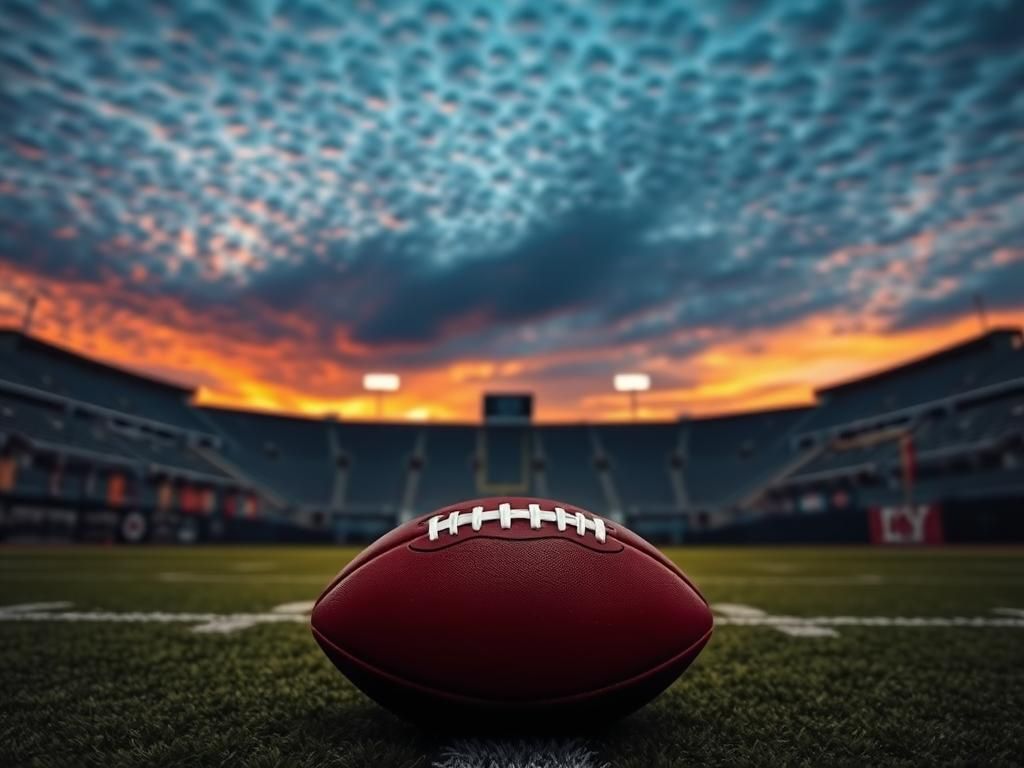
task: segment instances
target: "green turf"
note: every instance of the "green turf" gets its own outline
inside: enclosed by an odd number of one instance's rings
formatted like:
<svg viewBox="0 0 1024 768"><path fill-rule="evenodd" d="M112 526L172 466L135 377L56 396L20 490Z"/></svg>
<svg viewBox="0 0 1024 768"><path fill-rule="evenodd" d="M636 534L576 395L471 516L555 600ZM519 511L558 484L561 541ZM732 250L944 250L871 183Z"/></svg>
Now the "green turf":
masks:
<svg viewBox="0 0 1024 768"><path fill-rule="evenodd" d="M188 624L0 622L0 766L198 766L431 766L443 755L449 740L405 725L370 702L338 675L300 623L257 626L226 635L199 635ZM655 703L587 741L597 760L618 767L716 765L1015 765L1024 760L1024 629L841 627L837 638L793 638L767 627L722 626L692 669ZM808 616L991 616L995 607L1024 609L1024 551L1006 550L678 549L669 553L701 586L712 603L741 603L771 612ZM264 612L281 603L311 599L354 550L314 548L162 549L40 549L0 548L0 605L45 601L71 601L78 610Z"/></svg>

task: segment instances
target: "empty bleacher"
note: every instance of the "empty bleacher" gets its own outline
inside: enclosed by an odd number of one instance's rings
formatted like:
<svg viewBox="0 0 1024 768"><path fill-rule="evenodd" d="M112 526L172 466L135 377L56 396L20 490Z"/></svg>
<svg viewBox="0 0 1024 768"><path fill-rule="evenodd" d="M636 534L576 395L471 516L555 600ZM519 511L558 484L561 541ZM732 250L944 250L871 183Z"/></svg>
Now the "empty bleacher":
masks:
<svg viewBox="0 0 1024 768"><path fill-rule="evenodd" d="M407 477L409 460L413 452L417 428L405 425L361 423L338 423L331 426L343 455L348 477L343 509L353 512L393 511L398 509Z"/></svg>
<svg viewBox="0 0 1024 768"><path fill-rule="evenodd" d="M605 452L609 461L609 468L621 501L626 509L640 511L645 509L662 511L680 507L680 501L676 496L671 483L672 460L677 454L681 426L676 423L652 424L605 425L597 428Z"/></svg>
<svg viewBox="0 0 1024 768"><path fill-rule="evenodd" d="M589 426L548 426L538 430L538 438L542 447L549 494L554 498L568 501L602 514L607 514L609 503L600 485Z"/></svg>
<svg viewBox="0 0 1024 768"><path fill-rule="evenodd" d="M901 500L901 436L912 436L915 464L915 498L924 501L1024 492L1024 359L1019 332L997 330L913 363L820 391L821 404L811 407L657 423L584 425L461 425L353 423L191 406L188 390L120 371L12 332L0 333L0 451L19 460L15 492L46 495L62 502L104 497L106 476L119 471L131 479L133 498L153 506L162 482L220 488L220 500L237 490L257 491L272 507L306 516L343 539L372 537L394 524L399 514L419 513L484 494L543 494L617 517L662 540L682 540L688 527L756 513L762 499L767 508L805 495L843 493L862 505Z"/></svg>
<svg viewBox="0 0 1024 768"><path fill-rule="evenodd" d="M902 460L899 444L903 438L911 441L916 471L927 473L922 482L936 494L955 489L929 475L943 474L959 482L950 467L958 462L973 463L972 478L988 458L989 463L999 463L1006 451L1024 447L1024 394L1012 393L980 401L955 404L922 415L904 426L867 431L851 438L832 440L818 456L785 479L787 485L805 485L816 482L854 480L860 483L890 483L898 477Z"/></svg>
<svg viewBox="0 0 1024 768"><path fill-rule="evenodd" d="M501 425L482 428L478 432L482 465L481 492L503 492L529 493L530 440L531 436L529 427L511 425Z"/></svg>
<svg viewBox="0 0 1024 768"><path fill-rule="evenodd" d="M874 375L819 390L817 395L820 405L799 428L803 435L848 430L866 422L877 423L891 417L912 412L916 409L954 399L966 398L995 389L1024 384L1024 351L1019 330L998 329L987 333L980 337L906 364L894 367Z"/></svg>
<svg viewBox="0 0 1024 768"><path fill-rule="evenodd" d="M271 489L285 499L299 505L329 506L337 468L331 453L328 436L328 423L322 420L299 418L224 409L207 408L202 410L207 418L227 438L219 453L230 464L242 471L243 476Z"/></svg>
<svg viewBox="0 0 1024 768"><path fill-rule="evenodd" d="M88 404L120 413L167 424L186 430L206 431L206 425L188 403L192 393L190 389L128 372L75 354L50 344L11 331L0 331L0 379L29 389Z"/></svg>
<svg viewBox="0 0 1024 768"><path fill-rule="evenodd" d="M793 448L792 433L808 415L808 409L798 408L689 421L685 425L685 478L691 505L698 507L714 507L738 503L783 471L799 454Z"/></svg>
<svg viewBox="0 0 1024 768"><path fill-rule="evenodd" d="M416 511L421 513L478 495L475 473L475 467L477 443L476 428L469 426L431 426L423 431L426 436L422 470L417 494L414 502Z"/></svg>
<svg viewBox="0 0 1024 768"><path fill-rule="evenodd" d="M139 472L151 472L162 469L223 479L224 473L191 450L182 439L130 427L98 414L78 410L69 405L61 406L6 392L0 392L0 434L22 438L38 451L63 453L80 461L114 465L131 465Z"/></svg>

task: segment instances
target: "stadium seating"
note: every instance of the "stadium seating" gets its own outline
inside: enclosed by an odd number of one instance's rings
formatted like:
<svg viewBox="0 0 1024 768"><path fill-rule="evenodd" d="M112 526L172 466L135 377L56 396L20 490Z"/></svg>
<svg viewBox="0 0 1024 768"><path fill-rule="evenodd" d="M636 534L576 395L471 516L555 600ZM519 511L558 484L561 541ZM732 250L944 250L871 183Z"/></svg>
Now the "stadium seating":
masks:
<svg viewBox="0 0 1024 768"><path fill-rule="evenodd" d="M453 501L490 493L545 494L623 519L652 538L675 541L723 522L755 519L767 509L829 510L834 499L861 506L897 503L907 498L906 463L912 461L913 499L924 502L1024 494L1024 353L1018 333L998 330L918 361L821 391L817 406L655 423L585 425L465 425L357 423L193 406L190 391L111 368L12 332L0 332L0 459L19 461L14 486L0 492L0 513L11 498L49 499L65 508L106 503L108 477L124 474L133 504L156 509L167 484L215 489L219 514L230 516L227 499L236 493L257 494L288 524L307 525L343 540L366 539L388 529L400 516L425 512Z"/></svg>
<svg viewBox="0 0 1024 768"><path fill-rule="evenodd" d="M799 454L793 450L792 434L810 413L807 409L787 409L774 411L691 421L686 426L686 481L691 504L699 508L726 506L739 503L770 481Z"/></svg>
<svg viewBox="0 0 1024 768"><path fill-rule="evenodd" d="M417 493L414 500L414 512L426 512L462 499L472 498L478 494L475 473L476 448L477 444L476 428L465 426L437 426L423 429L421 434L425 436L423 463Z"/></svg>
<svg viewBox="0 0 1024 768"><path fill-rule="evenodd" d="M530 486L530 461L533 447L531 430L522 426L503 425L499 426L489 426L478 431L480 442L480 458L483 465L481 469L481 490L493 489L497 491L527 493Z"/></svg>
<svg viewBox="0 0 1024 768"><path fill-rule="evenodd" d="M91 404L116 412L156 421L188 430L208 431L206 425L188 403L191 393L189 389L134 374L84 358L55 346L11 332L0 331L0 377L8 382L75 401Z"/></svg>
<svg viewBox="0 0 1024 768"><path fill-rule="evenodd" d="M958 397L965 397L1013 382L1024 385L1024 354L1021 350L1020 332L1014 330L995 330L971 341L939 352L922 359L847 383L819 390L817 394L820 405L800 427L800 434L811 434L848 428L864 420L877 422L889 416Z"/></svg>
<svg viewBox="0 0 1024 768"><path fill-rule="evenodd" d="M677 497L672 485L673 457L677 455L681 427L676 423L642 425L606 425L596 428L609 462L609 469L621 502L627 511L680 509L682 500Z"/></svg>
<svg viewBox="0 0 1024 768"><path fill-rule="evenodd" d="M392 512L398 508L406 481L409 461L414 449L415 429L404 425L361 423L339 423L331 426L344 459L348 480L342 506L346 510L359 512L387 511Z"/></svg>
<svg viewBox="0 0 1024 768"><path fill-rule="evenodd" d="M591 436L591 428L586 426L550 426L538 430L538 440L542 451L549 495L555 498L569 499L589 509L606 512L611 504L600 486Z"/></svg>
<svg viewBox="0 0 1024 768"><path fill-rule="evenodd" d="M181 439L132 428L98 415L31 399L20 395L0 392L0 433L18 437L32 445L36 450L48 453L61 452L82 459L86 458L101 465L134 466L136 472L150 471L159 467L216 478L226 478L220 470L191 451Z"/></svg>
<svg viewBox="0 0 1024 768"><path fill-rule="evenodd" d="M297 418L233 410L208 408L202 410L206 417L227 439L220 451L226 467L242 471L237 477L268 487L284 499L296 505L329 506L337 468L329 446L328 423L322 420Z"/></svg>

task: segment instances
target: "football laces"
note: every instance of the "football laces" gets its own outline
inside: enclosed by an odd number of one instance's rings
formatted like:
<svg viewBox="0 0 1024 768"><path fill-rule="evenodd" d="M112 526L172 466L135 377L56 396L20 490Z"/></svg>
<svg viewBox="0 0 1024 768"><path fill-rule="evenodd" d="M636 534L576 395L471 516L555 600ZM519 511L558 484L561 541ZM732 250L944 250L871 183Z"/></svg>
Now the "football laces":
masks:
<svg viewBox="0 0 1024 768"><path fill-rule="evenodd" d="M529 520L531 530L541 529L544 524L554 523L561 533L573 528L578 536L583 536L592 531L598 543L606 542L606 525L602 519L595 517L588 517L581 512L574 513L557 506L552 510L542 509L539 504L531 503L525 508L513 508L510 503L500 503L497 509L486 509L482 506L474 506L471 511L455 510L446 515L437 515L430 518L428 524L428 540L437 541L442 533L454 536L458 535L460 527L468 526L475 532L479 532L485 523L498 522L501 529L510 529L513 520Z"/></svg>

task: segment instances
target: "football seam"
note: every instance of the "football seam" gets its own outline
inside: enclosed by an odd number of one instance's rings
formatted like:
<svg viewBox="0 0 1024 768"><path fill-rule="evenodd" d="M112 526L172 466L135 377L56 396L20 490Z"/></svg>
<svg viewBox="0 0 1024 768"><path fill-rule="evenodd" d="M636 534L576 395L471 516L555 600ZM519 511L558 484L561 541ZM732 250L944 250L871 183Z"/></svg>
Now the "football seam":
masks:
<svg viewBox="0 0 1024 768"><path fill-rule="evenodd" d="M693 583L677 566L665 562L646 551L626 541L616 538L625 548L627 546L637 553L646 557L660 566L685 584L706 606L710 605L699 589ZM659 550L658 555L664 556Z"/></svg>
<svg viewBox="0 0 1024 768"><path fill-rule="evenodd" d="M393 546L383 550L366 559L355 568L350 571L346 572L347 566L340 571L328 584L321 593L314 604L314 608L342 581L363 568L380 557L404 545L408 545L409 543L420 535L417 524L414 536L401 539Z"/></svg>
<svg viewBox="0 0 1024 768"><path fill-rule="evenodd" d="M326 596L336 588L339 583L378 558L402 546L411 546L411 542L420 536L419 525L417 525L415 535L398 541L395 545L374 555L363 562L356 568L346 573L342 570L324 589L314 604L315 608ZM683 581L701 600L706 605L710 604L693 582L679 568L670 565L646 551L614 535L614 528L610 528L610 535L623 547L627 546L631 549L653 561L676 577ZM604 554L610 553L591 548L589 550ZM425 516L418 522L422 524L430 516ZM537 538L521 540L524 541L537 541ZM442 546L438 550L447 548ZM562 538L554 536L550 538Z"/></svg>
<svg viewBox="0 0 1024 768"><path fill-rule="evenodd" d="M443 544L421 549L417 548L413 542L407 542L407 546L415 552L426 554L442 551L459 545L478 540L502 541L512 544L527 544L539 541L569 541L596 554L607 555L613 555L621 553L627 544L612 536L618 545L619 549L600 549L579 537L575 538L561 536L556 533L550 533L519 538L514 538L493 534L483 534L474 532L460 539L454 538Z"/></svg>
<svg viewBox="0 0 1024 768"><path fill-rule="evenodd" d="M383 678L397 685L413 689L424 694L464 704L508 704L508 700L484 698L447 691L425 684L409 680L394 673L386 671L363 660L342 648L330 640L311 623L310 628L318 642L329 647L366 673ZM709 640L714 630L713 616L711 626L700 638L664 661L658 663L649 669L623 680L598 688L566 695L543 699L524 699L513 703L524 706L542 707L569 704L581 700L617 691L658 673L689 654L699 652Z"/></svg>

